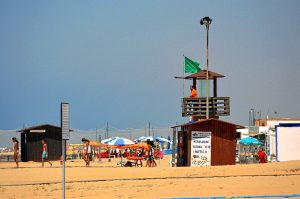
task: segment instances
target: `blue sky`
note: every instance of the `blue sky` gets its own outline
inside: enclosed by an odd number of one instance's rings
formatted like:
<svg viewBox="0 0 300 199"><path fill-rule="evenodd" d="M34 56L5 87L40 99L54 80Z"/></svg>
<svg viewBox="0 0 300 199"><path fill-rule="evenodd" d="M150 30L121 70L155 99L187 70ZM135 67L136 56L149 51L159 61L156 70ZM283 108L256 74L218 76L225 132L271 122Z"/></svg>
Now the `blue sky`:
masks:
<svg viewBox="0 0 300 199"><path fill-rule="evenodd" d="M300 48L300 2L295 0L280 1L272 0L258 1L0 1L0 110L1 114L0 129L12 129L44 123L60 124L60 102L69 102L71 107L71 127L84 129L102 127L107 121L119 128L143 128L149 121L155 126L170 126L176 122L180 123L188 119L181 116L182 81L173 78L182 74L183 54L205 65L205 29L198 23L202 17L209 16L213 19L210 30L210 70L223 74L227 77L220 80L218 86L218 96L231 96L231 116L222 119L247 126L249 109L254 108L262 113L263 118L268 114L273 117L276 110L278 117L299 117L300 107L298 103L300 99L299 88L300 62L299 56Z"/></svg>

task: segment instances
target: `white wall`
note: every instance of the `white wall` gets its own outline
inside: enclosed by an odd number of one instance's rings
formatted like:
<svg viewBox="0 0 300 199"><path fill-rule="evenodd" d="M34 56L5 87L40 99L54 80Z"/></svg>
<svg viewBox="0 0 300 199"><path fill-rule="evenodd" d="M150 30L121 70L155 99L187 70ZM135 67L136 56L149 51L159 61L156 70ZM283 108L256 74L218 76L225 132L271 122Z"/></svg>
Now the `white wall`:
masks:
<svg viewBox="0 0 300 199"><path fill-rule="evenodd" d="M273 119L275 120L267 120L267 126L273 128L275 128L275 125L279 125L281 123L300 123L300 120L298 119L277 119L279 120Z"/></svg>
<svg viewBox="0 0 300 199"><path fill-rule="evenodd" d="M280 161L296 160L300 160L300 122L298 127L293 126L289 127L285 126L285 127L280 126L276 127L276 142L277 160Z"/></svg>
<svg viewBox="0 0 300 199"><path fill-rule="evenodd" d="M284 124L289 123L287 124L294 123L300 123L300 119L282 118L278 118L280 119L271 119L267 120L267 126L270 127L270 131L269 132L270 136L269 141L269 147L270 153L267 155L269 155L273 154L276 155L276 144L275 129L274 129L276 125L279 125L280 123ZM269 161L270 159L270 157L268 156Z"/></svg>

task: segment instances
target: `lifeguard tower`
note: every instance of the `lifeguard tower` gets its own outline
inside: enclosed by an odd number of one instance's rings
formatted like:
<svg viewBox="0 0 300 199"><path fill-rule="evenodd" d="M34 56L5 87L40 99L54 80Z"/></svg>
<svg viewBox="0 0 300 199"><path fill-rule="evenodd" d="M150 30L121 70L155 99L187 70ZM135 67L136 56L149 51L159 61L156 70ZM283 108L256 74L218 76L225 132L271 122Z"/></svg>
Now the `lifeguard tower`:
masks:
<svg viewBox="0 0 300 199"><path fill-rule="evenodd" d="M196 98L186 97L182 97L182 117L188 117L193 116L194 120L214 118L217 119L221 116L230 116L230 97L218 97L217 92L217 84L218 78L222 78L226 76L210 71L208 73L208 81L213 81L213 96L208 96L208 104L207 103L207 96L201 96ZM197 81L202 80L206 80L206 69L199 72L188 76L182 77L184 79L192 81L192 85L196 88L197 84ZM207 114L208 109L208 113L209 118L206 118ZM206 81L201 81L200 84L204 82ZM208 108L207 110L207 104Z"/></svg>
<svg viewBox="0 0 300 199"><path fill-rule="evenodd" d="M177 140L173 144L173 149L177 149L177 157L175 157L175 151L172 153L172 166L206 166L227 165L231 165L235 164L236 142L236 129L244 128L243 126L220 120L220 116L230 116L230 97L218 97L217 92L217 82L218 78L222 78L226 76L210 71L209 71L207 76L206 70L204 70L185 77L176 77L182 79L191 80L194 87L197 85L197 81L205 80L199 83L209 83L206 81L213 81L212 96L186 97L182 97L182 117L192 117L194 120L183 124L176 125L171 127L173 130L173 140Z"/></svg>
<svg viewBox="0 0 300 199"><path fill-rule="evenodd" d="M205 17L200 20L200 25L205 25L207 33L206 62L206 69L184 77L174 77L192 81L193 88L197 88L197 81L201 81L200 83L201 87L205 87L206 94L196 97L182 97L182 116L193 118L189 122L171 127L173 130L172 165L173 166L204 166L227 165L231 165L235 164L236 146L236 129L243 128L245 127L229 122L218 120L220 116L230 116L230 97L218 97L217 91L217 80L226 76L210 71L209 72L208 51L208 30L212 20L208 17ZM209 83L213 82L212 93L211 97L209 93ZM199 94L200 89L197 89Z"/></svg>

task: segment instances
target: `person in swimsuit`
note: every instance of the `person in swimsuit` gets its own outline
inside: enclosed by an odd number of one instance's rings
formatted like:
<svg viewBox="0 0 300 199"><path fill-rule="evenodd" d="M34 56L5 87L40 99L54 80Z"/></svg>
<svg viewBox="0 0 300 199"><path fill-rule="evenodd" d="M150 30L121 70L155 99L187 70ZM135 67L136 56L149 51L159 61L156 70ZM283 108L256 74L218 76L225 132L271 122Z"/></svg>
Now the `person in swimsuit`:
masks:
<svg viewBox="0 0 300 199"><path fill-rule="evenodd" d="M145 149L146 153L145 152L147 163L146 161L146 165L147 167L151 167L153 166L154 156L154 150L149 139L147 141L147 145Z"/></svg>
<svg viewBox="0 0 300 199"><path fill-rule="evenodd" d="M90 158L91 148L89 144L90 142L88 139L84 138L82 138L82 142L84 143L84 147L83 158L86 164L85 166L89 166L90 164Z"/></svg>
<svg viewBox="0 0 300 199"><path fill-rule="evenodd" d="M13 149L14 153L13 157L16 164L16 167L19 167L18 159L19 149L19 142L16 137L13 137L12 139L13 145Z"/></svg>
<svg viewBox="0 0 300 199"><path fill-rule="evenodd" d="M52 163L48 160L48 153L47 142L44 138L42 141L43 146L42 159L42 167L44 167L44 162L48 162L50 165L50 167L52 167Z"/></svg>

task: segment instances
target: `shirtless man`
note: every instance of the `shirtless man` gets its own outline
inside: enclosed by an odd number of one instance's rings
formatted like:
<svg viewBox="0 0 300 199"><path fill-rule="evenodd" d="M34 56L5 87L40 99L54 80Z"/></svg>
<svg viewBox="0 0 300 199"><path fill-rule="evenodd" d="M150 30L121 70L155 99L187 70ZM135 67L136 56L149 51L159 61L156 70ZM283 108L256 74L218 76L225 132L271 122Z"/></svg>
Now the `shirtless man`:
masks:
<svg viewBox="0 0 300 199"><path fill-rule="evenodd" d="M16 167L19 167L18 161L19 147L19 142L16 137L13 137L12 139L13 145L13 149L14 153L13 157L16 164Z"/></svg>
<svg viewBox="0 0 300 199"><path fill-rule="evenodd" d="M48 162L50 165L50 167L52 167L52 163L48 160L48 152L47 143L45 139L43 139L42 142L43 146L42 159L42 167L44 167L44 162Z"/></svg>

